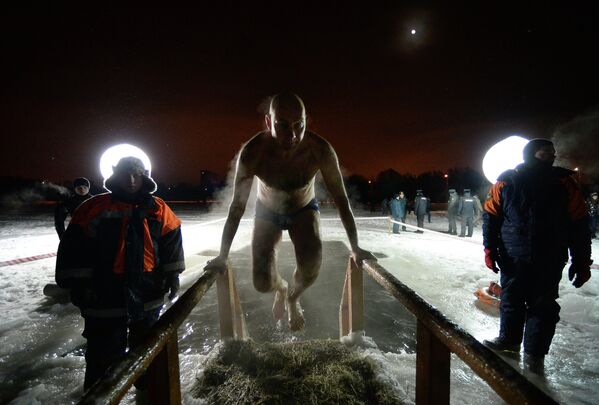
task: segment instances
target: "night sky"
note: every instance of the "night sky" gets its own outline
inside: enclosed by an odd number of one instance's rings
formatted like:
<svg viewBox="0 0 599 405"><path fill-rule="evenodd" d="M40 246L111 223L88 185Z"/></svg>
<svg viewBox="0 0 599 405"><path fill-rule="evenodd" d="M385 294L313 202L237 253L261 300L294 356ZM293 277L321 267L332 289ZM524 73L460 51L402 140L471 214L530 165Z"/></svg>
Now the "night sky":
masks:
<svg viewBox="0 0 599 405"><path fill-rule="evenodd" d="M363 2L367 7L350 7L346 1L309 6L300 2L283 2L285 7L257 1L241 6L219 6L190 9L90 9L85 11L50 7L4 12L0 18L2 39L2 152L0 175L42 179L60 182L82 175L99 180L99 154L114 143L128 142L145 149L154 163L153 176L160 182L198 182L200 170L207 169L224 176L241 144L264 127L261 105L269 95L290 89L304 98L309 118L308 128L329 140L336 149L345 172L371 177L388 168L411 173L468 166L479 170L485 150L501 138L515 133L528 137L550 137L557 129L599 111L598 14L580 5L557 8L539 8L495 2L478 6L434 6L427 2L405 2L400 6L377 6L377 2ZM591 145L577 145L597 150L597 140Z"/></svg>

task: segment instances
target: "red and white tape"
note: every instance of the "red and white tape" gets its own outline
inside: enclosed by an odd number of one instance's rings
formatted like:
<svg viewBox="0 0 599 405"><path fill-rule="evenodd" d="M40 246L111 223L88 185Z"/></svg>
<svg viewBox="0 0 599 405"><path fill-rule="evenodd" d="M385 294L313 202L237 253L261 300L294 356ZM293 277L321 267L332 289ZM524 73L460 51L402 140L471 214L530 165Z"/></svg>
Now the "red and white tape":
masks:
<svg viewBox="0 0 599 405"><path fill-rule="evenodd" d="M0 262L0 267L3 267L18 264L34 261L47 258L55 257L58 254L54 253L46 253L48 254L44 254L32 256L24 258L19 258L11 260Z"/></svg>

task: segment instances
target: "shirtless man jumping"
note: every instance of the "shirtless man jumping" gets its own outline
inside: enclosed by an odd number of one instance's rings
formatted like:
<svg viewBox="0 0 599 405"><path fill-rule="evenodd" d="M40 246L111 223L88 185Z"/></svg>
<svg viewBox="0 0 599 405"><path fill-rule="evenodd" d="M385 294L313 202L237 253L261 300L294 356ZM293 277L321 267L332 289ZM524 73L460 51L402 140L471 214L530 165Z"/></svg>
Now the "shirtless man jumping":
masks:
<svg viewBox="0 0 599 405"><path fill-rule="evenodd" d="M219 256L208 262L206 269L223 270L250 193L254 177L258 177L258 188L252 245L253 265L253 282L256 290L266 293L276 291L272 312L276 320L284 319L287 308L290 329L294 331L303 329L305 322L299 300L300 295L316 280L321 265L322 253L319 220L319 210L314 187L316 174L320 170L327 187L334 200L349 240L353 257L359 263L366 259L375 259L371 253L360 248L354 219L343 183L336 153L328 142L316 134L306 130L306 116L304 104L299 97L291 93L284 93L273 97L265 119L267 130L260 132L243 145L237 162L233 198L223 232ZM297 267L294 272L292 289L288 292L288 284L276 270L275 249L282 237L282 230L287 230L295 250Z"/></svg>

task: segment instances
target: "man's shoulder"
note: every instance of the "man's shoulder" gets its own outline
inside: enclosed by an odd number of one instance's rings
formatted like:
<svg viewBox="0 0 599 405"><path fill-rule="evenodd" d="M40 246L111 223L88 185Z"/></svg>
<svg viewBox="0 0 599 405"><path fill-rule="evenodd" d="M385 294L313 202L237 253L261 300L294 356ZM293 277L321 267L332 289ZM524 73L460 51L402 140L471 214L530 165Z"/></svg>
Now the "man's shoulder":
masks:
<svg viewBox="0 0 599 405"><path fill-rule="evenodd" d="M247 141L243 144L242 148L252 147L263 144L270 138L270 134L269 131L265 130L259 132L255 134Z"/></svg>
<svg viewBox="0 0 599 405"><path fill-rule="evenodd" d="M268 131L261 131L254 135L247 141L242 145L240 152L241 159L245 161L250 161L259 157L259 152L269 145L268 144L271 139L270 135Z"/></svg>
<svg viewBox="0 0 599 405"><path fill-rule="evenodd" d="M321 148L332 148L331 144L324 138L314 132L310 131L306 131L305 135L304 135L306 140L309 143Z"/></svg>
<svg viewBox="0 0 599 405"><path fill-rule="evenodd" d="M107 208L112 202L111 193L103 193L91 197L82 202L76 209L74 213L72 222L81 222L90 219L94 217L100 212Z"/></svg>
<svg viewBox="0 0 599 405"><path fill-rule="evenodd" d="M86 199L82 202L80 207L87 207L87 208L103 204L109 203L111 200L111 193L107 192L103 193L91 196L91 197Z"/></svg>

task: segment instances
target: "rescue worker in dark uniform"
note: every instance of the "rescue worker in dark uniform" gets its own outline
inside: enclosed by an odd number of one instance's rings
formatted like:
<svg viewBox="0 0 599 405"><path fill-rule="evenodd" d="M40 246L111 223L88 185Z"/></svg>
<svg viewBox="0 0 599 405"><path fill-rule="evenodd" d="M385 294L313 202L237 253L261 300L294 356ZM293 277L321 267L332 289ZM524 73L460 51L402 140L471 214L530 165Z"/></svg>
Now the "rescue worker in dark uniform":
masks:
<svg viewBox="0 0 599 405"><path fill-rule="evenodd" d="M65 231L65 227L64 223L68 215L72 216L74 211L84 201L92 197L93 196L89 193L90 187L89 179L82 177L74 179L73 186L75 194L65 200L58 203L55 208L54 219L56 231L60 239Z"/></svg>
<svg viewBox="0 0 599 405"><path fill-rule="evenodd" d="M399 230L400 225L396 222L401 222L403 216L405 218L406 206L406 199L401 200L399 194L396 194L390 201L389 203L392 217L395 222L393 223L393 233L398 234L400 233Z"/></svg>
<svg viewBox="0 0 599 405"><path fill-rule="evenodd" d="M448 218L449 226L448 233L452 235L457 235L457 229L456 218L458 214L459 204L460 198L455 189L449 189L448 210Z"/></svg>
<svg viewBox="0 0 599 405"><path fill-rule="evenodd" d="M474 218L479 215L478 207L476 203L474 198L471 196L470 189L464 189L464 195L459 201L458 213L461 217L461 228L460 237L466 237L466 227L468 230L467 236L472 238L473 232Z"/></svg>
<svg viewBox="0 0 599 405"><path fill-rule="evenodd" d="M590 219L589 223L590 227L591 238L596 238L596 234L597 222L599 215L599 207L598 192L592 192L587 200L588 212Z"/></svg>
<svg viewBox="0 0 599 405"><path fill-rule="evenodd" d="M152 325L157 321L164 302L164 295L170 291L169 299L173 299L179 288L179 275L184 269L184 259L180 221L162 199L152 196L157 187L140 159L133 157L126 157L121 159L113 169L113 175L105 180L105 188L111 192L98 195L83 203L76 211L59 245L56 268L56 280L59 287L70 288L72 303L80 308L85 324L83 335L87 340L84 389L88 389L102 376L109 366L125 354L127 348L139 344ZM143 376L135 384L143 389Z"/></svg>
<svg viewBox="0 0 599 405"><path fill-rule="evenodd" d="M407 214L408 212L408 200L405 196L404 192L400 190L398 200L400 203L400 221L404 224L406 223ZM402 230L406 232L406 226L402 225Z"/></svg>
<svg viewBox="0 0 599 405"><path fill-rule="evenodd" d="M572 261L568 274L577 289L590 279L591 253L587 211L583 197L571 170L553 166L555 150L551 141L544 139L532 139L523 149L524 163L500 175L497 182L493 185L484 206L483 223L483 234L486 265L496 273L500 271L501 288L500 323L499 336L492 340L484 340L484 344L495 350L519 352L522 339L524 343L524 363L531 371L543 374L544 356L548 353L559 317L560 307L556 301L563 268L568 260L568 250Z"/></svg>
<svg viewBox="0 0 599 405"><path fill-rule="evenodd" d="M417 190L416 195L414 202L414 213L417 218L417 226L420 228L424 228L424 217L429 211L429 199L423 195L422 190ZM419 233L423 233L423 231L419 229L415 232Z"/></svg>

